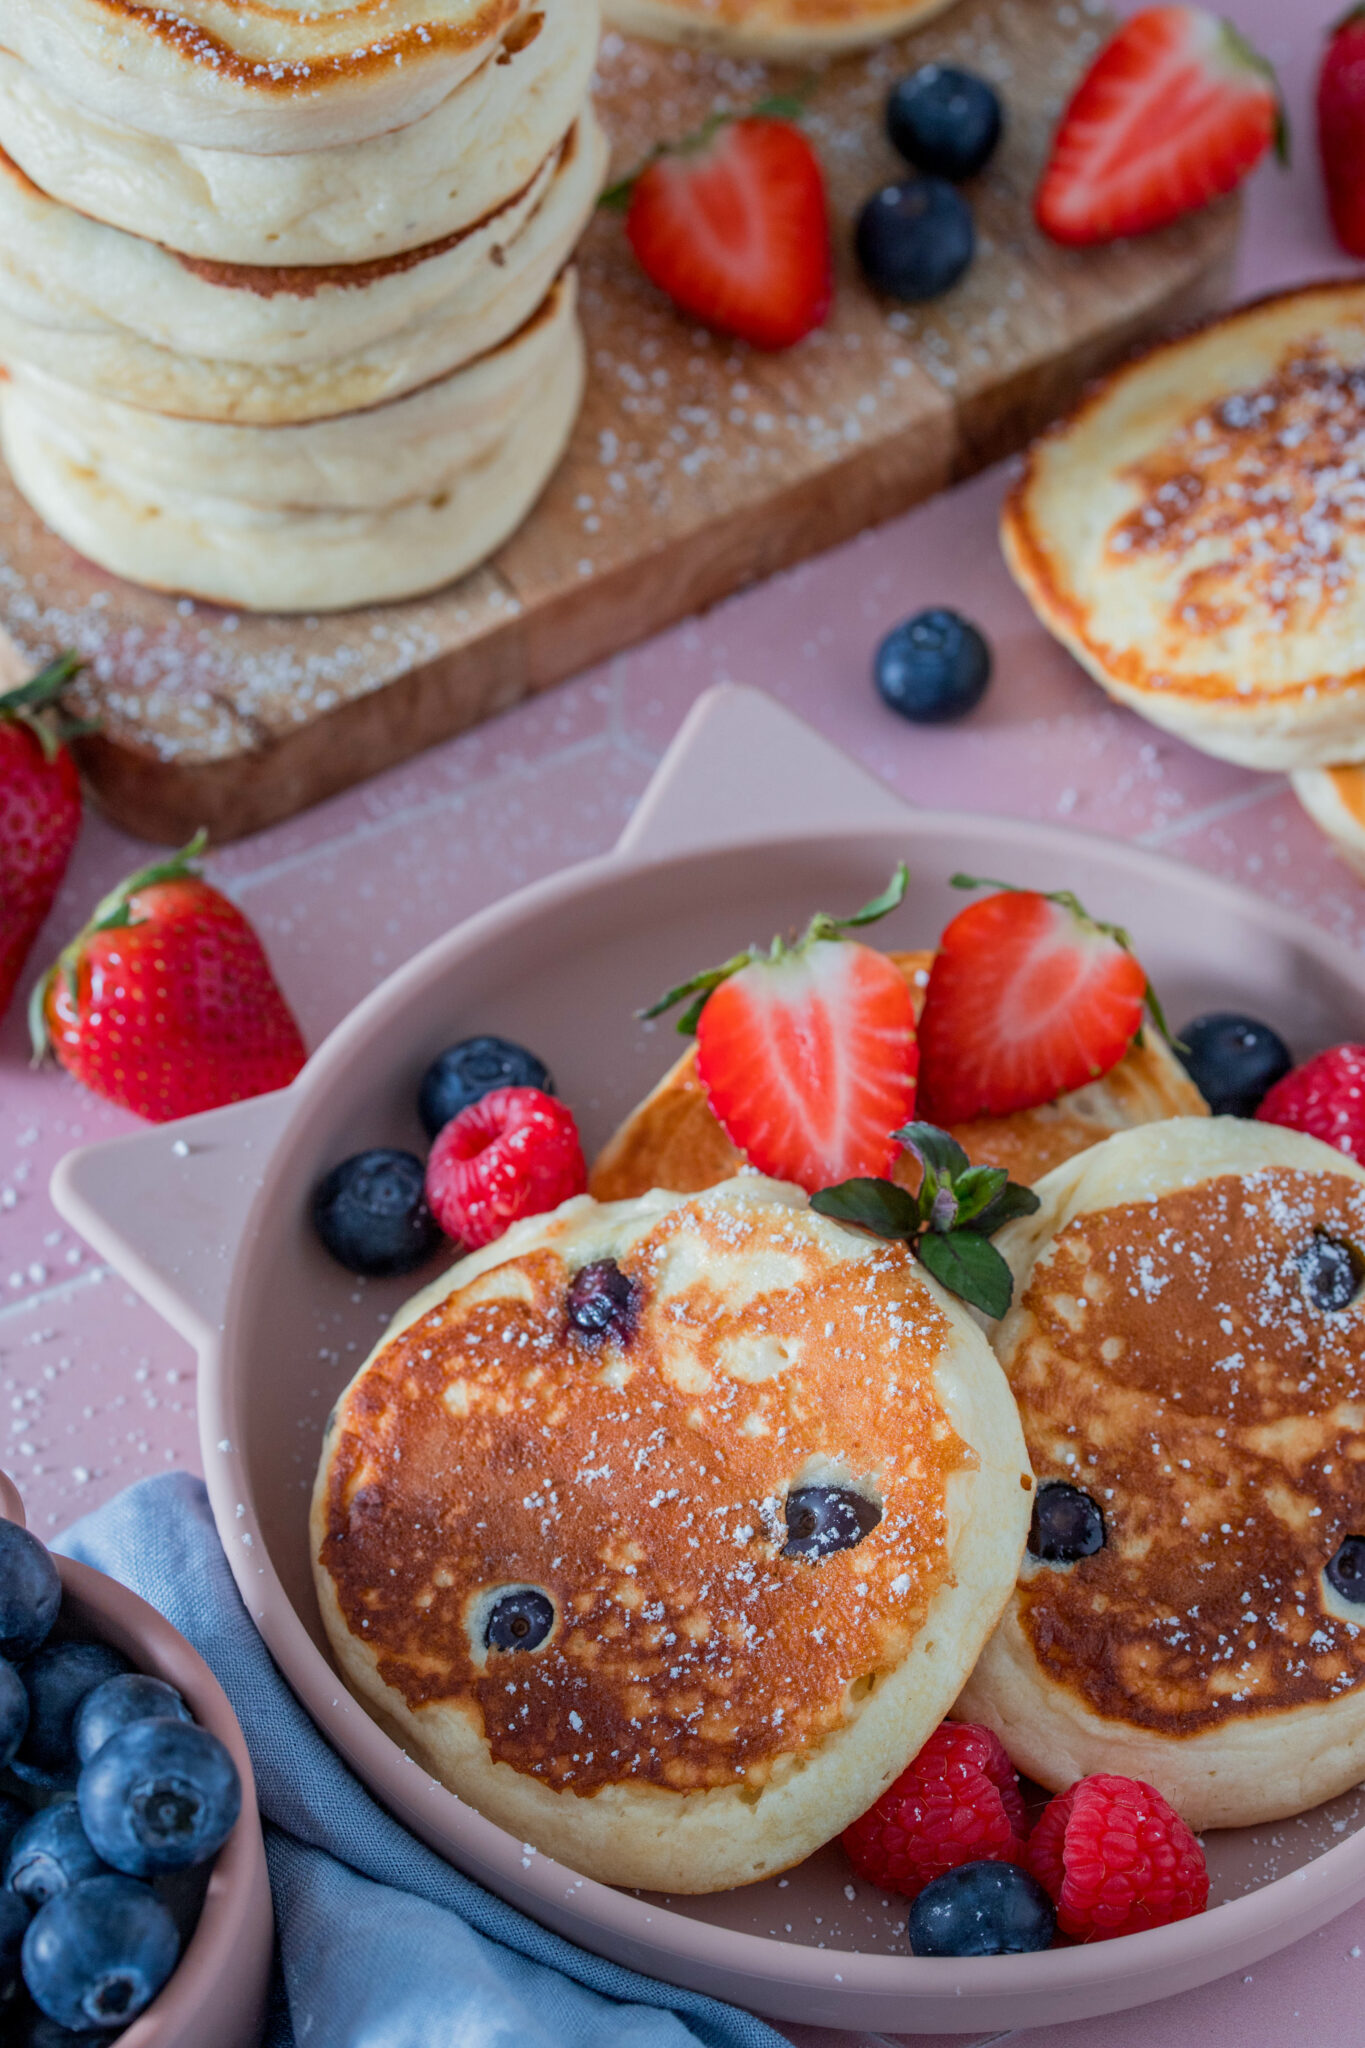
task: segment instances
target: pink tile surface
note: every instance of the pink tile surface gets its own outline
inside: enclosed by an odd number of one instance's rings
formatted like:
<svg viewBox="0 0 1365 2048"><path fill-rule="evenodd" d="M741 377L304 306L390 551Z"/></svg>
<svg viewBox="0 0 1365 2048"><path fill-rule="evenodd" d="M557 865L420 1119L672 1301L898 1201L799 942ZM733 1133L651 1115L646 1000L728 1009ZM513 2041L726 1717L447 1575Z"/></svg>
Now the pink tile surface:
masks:
<svg viewBox="0 0 1365 2048"><path fill-rule="evenodd" d="M911 801L1049 818L1140 841L1271 894L1356 946L1365 943L1365 893L1301 815L1283 782L1214 763L1111 707L1039 629L1005 575L995 541L995 513L1006 478L999 471L662 637L503 719L212 860L212 871L256 921L313 1045L378 981L447 926L520 884L610 846L697 692L718 679L744 680L772 692ZM196 1462L192 1354L58 1220L45 1194L51 1166L72 1145L115 1134L132 1123L56 1073L28 1071L20 1004L0 1027L0 1463L17 1473L36 1528L46 1533L142 1474ZM1310 2036L1333 2045L1358 2038L1365 1907L1241 1979L1124 2017L1013 2036L1022 2048L1222 2048L1269 2048ZM1327 236L1317 183L1309 95L1321 34L1340 0L1232 0L1227 10L1279 65L1298 147L1292 173L1263 168L1252 184L1240 280L1244 294L1346 268ZM869 657L882 631L928 601L953 602L982 622L997 651L997 684L978 718L960 730L918 732L885 713L868 684ZM91 818L39 953L50 956L100 891L143 857L136 842ZM831 2048L856 2037L792 2028L796 2048Z"/></svg>

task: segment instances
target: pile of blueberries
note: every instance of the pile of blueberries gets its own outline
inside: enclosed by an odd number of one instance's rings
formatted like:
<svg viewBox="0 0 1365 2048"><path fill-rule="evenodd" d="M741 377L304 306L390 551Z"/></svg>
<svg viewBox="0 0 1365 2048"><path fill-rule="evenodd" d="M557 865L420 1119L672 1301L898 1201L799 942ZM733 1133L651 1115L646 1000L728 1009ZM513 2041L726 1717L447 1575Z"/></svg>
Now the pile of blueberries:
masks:
<svg viewBox="0 0 1365 2048"><path fill-rule="evenodd" d="M373 1148L347 1158L331 1169L315 1189L312 1201L313 1226L329 1254L350 1272L374 1279L410 1273L425 1263L445 1240L425 1200L425 1164L415 1153L391 1148ZM529 1086L554 1095L554 1082L543 1062L523 1046L486 1033L460 1041L444 1050L428 1067L419 1090L417 1110L428 1136L433 1139L457 1114L497 1089Z"/></svg>
<svg viewBox="0 0 1365 2048"><path fill-rule="evenodd" d="M863 272L872 288L903 303L935 299L960 279L976 253L972 209L959 187L982 171L999 143L1004 120L998 95L984 79L953 66L929 63L899 83L890 94L886 114L887 131L892 144L913 168L915 175L883 185L864 204L856 226L855 247Z"/></svg>
<svg viewBox="0 0 1365 2048"><path fill-rule="evenodd" d="M58 1567L37 1537L11 1522L0 1524L0 2040L29 2048L109 2042L153 2000L172 1973L197 1918L211 1863L237 1821L242 1798L238 1772L224 1744L196 1723L178 1691L136 1670L111 1646L65 1633Z"/></svg>

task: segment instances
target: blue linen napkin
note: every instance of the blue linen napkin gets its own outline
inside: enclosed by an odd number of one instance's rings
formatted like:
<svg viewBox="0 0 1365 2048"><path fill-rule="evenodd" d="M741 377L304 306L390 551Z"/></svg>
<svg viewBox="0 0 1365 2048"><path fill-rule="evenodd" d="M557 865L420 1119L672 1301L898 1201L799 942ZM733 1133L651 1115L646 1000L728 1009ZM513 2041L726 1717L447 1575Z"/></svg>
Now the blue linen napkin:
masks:
<svg viewBox="0 0 1365 2048"><path fill-rule="evenodd" d="M533 1922L445 1863L379 1806L321 1736L276 1669L242 1604L217 1536L202 1481L177 1473L141 1482L72 1527L53 1547L124 1582L168 1618L211 1665L237 1713L253 1760L274 1897L278 1958L266 2048L664 2048L790 2048L766 2023L697 1993L670 1987L591 1955Z"/></svg>

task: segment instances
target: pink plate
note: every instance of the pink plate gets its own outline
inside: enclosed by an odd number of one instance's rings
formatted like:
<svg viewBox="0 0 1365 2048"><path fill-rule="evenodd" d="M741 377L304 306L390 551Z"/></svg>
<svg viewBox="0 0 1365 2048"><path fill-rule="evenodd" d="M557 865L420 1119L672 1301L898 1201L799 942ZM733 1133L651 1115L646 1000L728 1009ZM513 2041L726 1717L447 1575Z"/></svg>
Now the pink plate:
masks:
<svg viewBox="0 0 1365 2048"><path fill-rule="evenodd" d="M1320 1925L1365 1894L1365 1797L1353 1793L1291 1824L1209 1837L1216 1907L1196 1921L1092 1947L969 1962L915 1959L906 1952L903 1906L856 1884L836 1845L785 1878L714 1897L668 1900L607 1889L525 1848L440 1788L345 1694L325 1651L309 1575L305 1515L328 1407L412 1283L357 1284L326 1259L306 1223L308 1191L331 1162L370 1143L422 1144L413 1104L421 1071L440 1047L473 1030L494 1030L534 1045L547 1059L592 1148L665 1069L676 1043L667 1025L640 1026L635 1008L685 972L824 909L847 910L881 887L899 857L911 863L912 890L885 935L899 946L930 944L955 906L947 878L957 869L1077 890L1094 910L1129 927L1174 1020L1220 1004L1266 1017L1300 1053L1361 1031L1365 966L1316 930L1222 883L1129 847L1020 821L910 811L778 707L748 690L724 689L698 703L615 853L544 881L450 932L383 985L336 1031L286 1093L71 1155L53 1180L57 1206L199 1349L202 1448L215 1514L243 1596L277 1661L327 1736L395 1813L459 1867L558 1932L618 1961L782 2019L853 2029L977 2033L1078 2019L1168 1996L1244 1966Z"/></svg>
<svg viewBox="0 0 1365 2048"><path fill-rule="evenodd" d="M242 1780L242 1814L214 1866L197 1926L171 1979L153 2003L118 2036L119 2048L255 2048L263 2030L273 1939L271 1896L250 1759L232 1708L210 1669L189 1644L156 1610L109 1576L59 1556L64 1616L123 1653L137 1668L177 1687L197 1720L229 1748ZM22 1501L11 1481L0 1472L0 1518L25 1523Z"/></svg>

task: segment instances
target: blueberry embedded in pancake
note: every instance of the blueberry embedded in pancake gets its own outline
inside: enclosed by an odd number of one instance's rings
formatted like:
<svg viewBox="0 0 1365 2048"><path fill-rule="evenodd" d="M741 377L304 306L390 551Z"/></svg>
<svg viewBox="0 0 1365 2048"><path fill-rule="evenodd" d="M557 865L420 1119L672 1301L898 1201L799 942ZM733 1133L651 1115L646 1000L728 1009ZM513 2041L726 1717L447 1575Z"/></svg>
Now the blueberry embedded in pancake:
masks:
<svg viewBox="0 0 1365 2048"><path fill-rule="evenodd" d="M1115 1137L1050 1175L1038 1186L1042 1209L998 1238L1016 1278L1016 1304L995 1338L1019 1408L1039 1487L1019 1591L963 1694L961 1712L996 1729L1020 1768L1057 1790L1093 1770L1119 1771L1157 1785L1194 1827L1248 1825L1298 1812L1351 1786L1365 1773L1365 1293L1365 1170L1312 1138L1258 1123L1177 1120Z"/></svg>
<svg viewBox="0 0 1365 2048"><path fill-rule="evenodd" d="M802 1859L872 1803L948 1709L1010 1592L1027 1527L1032 1488L1009 1390L975 1323L896 1246L849 1232L810 1211L798 1191L750 1175L695 1199L660 1194L607 1207L584 1197L519 1226L415 1298L342 1397L327 1433L314 1501L313 1544L322 1617L346 1680L449 1788L520 1837L596 1878L669 1890L704 1891L751 1881Z"/></svg>

